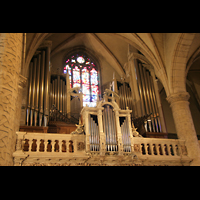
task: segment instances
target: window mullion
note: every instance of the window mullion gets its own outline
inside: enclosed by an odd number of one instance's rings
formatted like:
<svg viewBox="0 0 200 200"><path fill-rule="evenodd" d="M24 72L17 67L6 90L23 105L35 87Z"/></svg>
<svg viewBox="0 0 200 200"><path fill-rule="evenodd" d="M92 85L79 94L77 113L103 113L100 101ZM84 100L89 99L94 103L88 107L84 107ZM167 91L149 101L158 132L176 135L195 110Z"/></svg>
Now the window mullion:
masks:
<svg viewBox="0 0 200 200"><path fill-rule="evenodd" d="M92 70L89 70L89 79L90 93L90 102L92 102L92 97L91 84L91 75L90 71Z"/></svg>

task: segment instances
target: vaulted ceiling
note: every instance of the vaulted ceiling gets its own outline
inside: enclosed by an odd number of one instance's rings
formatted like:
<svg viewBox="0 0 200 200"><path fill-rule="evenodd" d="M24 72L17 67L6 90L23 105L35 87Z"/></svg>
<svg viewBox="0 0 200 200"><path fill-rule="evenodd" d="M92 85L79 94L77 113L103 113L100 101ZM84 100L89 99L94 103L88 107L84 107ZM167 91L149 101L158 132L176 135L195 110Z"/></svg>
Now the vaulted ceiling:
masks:
<svg viewBox="0 0 200 200"><path fill-rule="evenodd" d="M186 66L188 62L198 49L200 45L200 34L166 33L27 33L26 50L26 66L28 67L30 60L39 46L44 40L48 40L52 41L51 57L55 56L58 53L68 48L72 48L78 46L84 46L92 51L100 59L104 59L120 74L124 74L123 66L128 60L127 56L128 52L128 46L131 45L133 49L139 50L154 68L157 76L162 82L167 94L174 90L174 88L179 86L174 83L178 82L171 76L180 76L180 74L176 74L176 69L181 69L182 77L185 72Z"/></svg>

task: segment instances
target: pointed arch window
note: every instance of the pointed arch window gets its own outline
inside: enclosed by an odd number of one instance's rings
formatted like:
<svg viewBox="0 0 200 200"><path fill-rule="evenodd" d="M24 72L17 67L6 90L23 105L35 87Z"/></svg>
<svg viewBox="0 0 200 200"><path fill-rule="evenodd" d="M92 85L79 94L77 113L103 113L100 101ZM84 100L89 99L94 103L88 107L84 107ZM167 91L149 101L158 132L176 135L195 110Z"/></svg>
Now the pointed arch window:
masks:
<svg viewBox="0 0 200 200"><path fill-rule="evenodd" d="M68 70L69 73L70 85L71 88L78 87L80 87L82 91L83 95L83 106L86 106L86 104L90 107L96 107L97 95L99 95L99 73L98 69L96 65L87 55L78 53L80 54L75 54L66 59L65 67L63 72L66 74Z"/></svg>

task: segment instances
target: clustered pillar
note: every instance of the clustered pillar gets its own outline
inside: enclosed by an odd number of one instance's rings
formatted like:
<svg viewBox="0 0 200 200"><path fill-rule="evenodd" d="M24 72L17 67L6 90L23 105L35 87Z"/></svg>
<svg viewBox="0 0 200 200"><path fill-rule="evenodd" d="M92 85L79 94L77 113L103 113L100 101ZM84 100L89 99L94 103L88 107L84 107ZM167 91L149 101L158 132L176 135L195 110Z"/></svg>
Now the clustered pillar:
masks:
<svg viewBox="0 0 200 200"><path fill-rule="evenodd" d="M23 33L0 33L0 98L0 156L0 166L4 166L13 165L13 153L15 149L16 135L16 130L18 125L18 121L19 115L17 117L18 109L21 109L18 105L17 101L21 100L17 97L20 95L19 86L21 69L22 57Z"/></svg>
<svg viewBox="0 0 200 200"><path fill-rule="evenodd" d="M189 100L188 102L189 96L190 98L189 93L185 92L180 92L182 93L176 93L171 95L167 97L168 102L169 102L172 109L173 116L176 128L177 134L179 139L181 139L185 140L185 143L187 148L188 154L193 160L192 165L200 165L200 149L195 129L194 125L189 106Z"/></svg>

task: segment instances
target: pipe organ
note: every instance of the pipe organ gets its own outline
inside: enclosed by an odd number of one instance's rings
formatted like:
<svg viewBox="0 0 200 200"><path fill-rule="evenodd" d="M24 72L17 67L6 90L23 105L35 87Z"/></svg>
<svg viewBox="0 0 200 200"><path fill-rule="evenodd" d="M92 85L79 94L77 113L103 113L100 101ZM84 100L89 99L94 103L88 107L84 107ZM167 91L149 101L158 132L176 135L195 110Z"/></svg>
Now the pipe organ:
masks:
<svg viewBox="0 0 200 200"><path fill-rule="evenodd" d="M65 75L51 75L50 66L50 47L40 47L30 62L29 71L28 96L27 105L26 125L31 126L47 126L49 119L53 121L60 120L67 122L78 121L81 113L89 112L86 121L84 122L88 130L90 145L89 149L93 151L98 151L102 148L104 148L108 151L119 151L119 143L123 144L123 149L126 153L131 151L131 122L136 118L151 114L145 125L146 131L151 132L161 132L161 121L163 126L163 118L160 122L161 105L158 100L158 94L155 88L156 86L153 78L154 72L148 70L141 62L136 59L128 58L129 60L124 67L126 74L126 76L117 81L115 74L113 72L113 80L101 87L104 92L103 102L105 103L100 106L99 99L96 108L83 107L83 95L80 87L70 88L69 72ZM55 118L52 113L56 110L60 116ZM103 144L99 141L105 137L105 143ZM103 132L105 135L101 136ZM75 119L70 121L69 119Z"/></svg>
<svg viewBox="0 0 200 200"><path fill-rule="evenodd" d="M50 93L50 108L54 107L52 106L54 105L57 109L61 113L64 115L68 114L67 113L67 108L66 103L67 95L66 78L62 76L58 75L53 75L51 76Z"/></svg>
<svg viewBox="0 0 200 200"><path fill-rule="evenodd" d="M116 133L115 114L112 107L113 106L107 105L104 106L103 115L103 129L105 133L106 139L106 150L109 151L117 151L117 140Z"/></svg>
<svg viewBox="0 0 200 200"><path fill-rule="evenodd" d="M28 94L27 110L26 119L26 125L31 126L43 126L41 125L47 126L48 119L49 115L49 99L50 67L50 52L49 47L48 47L36 52L37 54L32 59L30 63L29 69L29 73Z"/></svg>
<svg viewBox="0 0 200 200"><path fill-rule="evenodd" d="M120 86L118 87L119 99L119 105L121 109L126 109L127 106L129 109L134 111L134 103L133 101L131 89L128 83L124 82L121 83L119 82L116 83ZM134 112L132 112L131 115L132 119L134 116Z"/></svg>
<svg viewBox="0 0 200 200"><path fill-rule="evenodd" d="M131 152L131 147L130 132L131 130L129 128L128 119L129 118L125 117L124 121L121 125L122 140L123 144L123 148L124 152Z"/></svg>
<svg viewBox="0 0 200 200"><path fill-rule="evenodd" d="M58 112L63 116L61 117L65 117L68 119L72 118L76 120L80 119L79 118L82 107L83 107L82 94L80 91L80 88L70 88L69 78L67 75L66 79L64 76L57 75L53 75L51 76L50 95L50 108L51 108L50 112L50 116L54 117L53 116L53 109L55 109L56 108ZM59 119L57 118L56 118L57 120Z"/></svg>
<svg viewBox="0 0 200 200"><path fill-rule="evenodd" d="M100 145L99 141L100 143L99 129L97 121L97 117L96 120L93 119L97 116L93 116L93 118L91 114L89 120L89 124L90 130L89 128L90 140L90 151L100 151Z"/></svg>
<svg viewBox="0 0 200 200"><path fill-rule="evenodd" d="M131 146L131 139L133 136L131 133L132 129L131 128L131 116L130 114L132 111L128 109L124 110L120 109L118 105L115 101L116 99L113 97L110 102L106 100L105 95L103 100L97 102L97 107L93 108L94 107L84 107L81 112L81 115L86 135L86 143L90 144L86 149L86 151L91 151L96 152L100 151L105 152L118 152L119 154L125 152L132 152L133 150Z"/></svg>
<svg viewBox="0 0 200 200"><path fill-rule="evenodd" d="M140 63L137 65L135 65L136 74L137 80L137 86L139 94L141 105L141 111L143 116L151 113L150 119L148 121L147 119L146 127L147 131L152 132L161 132L161 127L159 114L157 101L156 98L155 89L153 83L153 79L150 72Z"/></svg>

